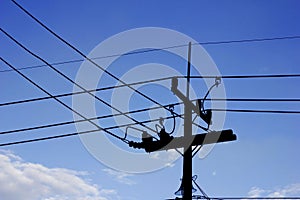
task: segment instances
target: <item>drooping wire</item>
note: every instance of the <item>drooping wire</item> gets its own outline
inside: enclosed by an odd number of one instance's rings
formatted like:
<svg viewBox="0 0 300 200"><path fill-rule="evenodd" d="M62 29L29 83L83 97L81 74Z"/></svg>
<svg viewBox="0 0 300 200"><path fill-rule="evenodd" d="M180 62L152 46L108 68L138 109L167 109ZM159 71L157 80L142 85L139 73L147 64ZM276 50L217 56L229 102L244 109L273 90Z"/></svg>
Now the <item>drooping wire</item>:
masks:
<svg viewBox="0 0 300 200"><path fill-rule="evenodd" d="M4 143L0 143L0 147L3 146L8 146L20 144L36 142L41 141L54 139L67 137L80 135L83 134L91 133L99 131L100 130L89 130L87 131L75 132L67 134L56 135L52 136L35 138L35 139L22 140L11 142ZM109 132L109 130L119 128L136 125L138 125L139 124L132 122L134 123L120 125L112 126L104 128L101 129L105 131L105 132ZM158 121L162 118L155 118L157 119L152 119L143 121L140 123L149 123ZM121 138L124 142L128 143L129 141L125 138ZM172 116L168 116L163 119L170 119L174 117ZM184 116L182 113L181 116ZM120 139L119 137L118 139Z"/></svg>
<svg viewBox="0 0 300 200"><path fill-rule="evenodd" d="M206 98L206 100L211 101L233 101L258 102L296 102L300 101L300 99L287 99L271 98L273 99L267 98L226 98L228 99L220 98L216 98L212 99ZM18 104L26 103L38 101L47 100L51 99L53 97L47 96L45 97L41 97L28 99L15 101L0 103L0 107L3 106L13 105ZM172 78L173 77L165 77L163 78L155 79L130 83L129 85L133 86L134 85L138 85L147 83L151 83L161 81L168 80ZM116 86L112 86L97 88L98 89L86 90L89 92L95 92L108 90L122 88L122 87L126 87L126 85L114 85ZM80 91L76 92L70 93L65 93L57 95L52 95L57 98L70 96L74 95L83 94L86 92L84 91Z"/></svg>
<svg viewBox="0 0 300 200"><path fill-rule="evenodd" d="M54 127L72 124L77 123L79 123L87 121L87 120L83 119L79 120L74 120L57 123L43 125L31 127L26 128L16 129L5 131L0 132L0 135L15 133L27 131L29 131L41 129ZM159 106L155 106L157 107L146 108L134 110L126 112L124 113L127 114L132 114L139 113L147 111L161 109L161 107ZM91 118L88 118L88 120L97 120L102 119L108 118L121 116L122 114L118 113L120 114L112 114L99 116ZM171 105L180 105L184 103L180 102L178 103L174 103ZM144 122L139 122L142 123ZM168 106L167 104L166 106Z"/></svg>
<svg viewBox="0 0 300 200"><path fill-rule="evenodd" d="M3 106L13 105L16 104L32 102L38 101L51 99L52 97L47 96L45 97L41 97L29 99L22 100L9 102L1 103L0 102L0 107ZM89 90L86 91L88 92L96 92L120 88L127 87L127 85L114 85L116 86L111 86L105 87ZM154 82L167 80L171 78L172 77L164 77L166 78L162 78L151 80L141 81L130 83L131 86ZM79 92L67 93L57 95L53 96L57 98L70 96L75 95L87 93L84 91L77 91Z"/></svg>
<svg viewBox="0 0 300 200"><path fill-rule="evenodd" d="M36 130L46 128L48 128L70 124L83 122L87 121L84 119L80 119L82 120L74 120L57 123L43 125L25 128L9 130L0 132L0 135L27 131ZM238 109L240 110L226 109L210 109L213 111L234 112L255 113L264 113L285 114L299 114L299 112L298 111L268 110L246 110ZM272 101L279 102L299 102L300 100L300 99L207 99L205 100L220 101L235 101L266 102ZM125 112L125 114L132 114L142 112L159 109L161 108L160 106L156 106L156 107L140 109L135 110L131 111ZM116 116L121 116L122 114L118 113L120 114L97 116L98 117L89 118L89 120L94 120L108 118ZM179 102L177 103L172 103L174 106L183 104L183 102ZM198 100L192 100L194 102ZM164 106L168 106L170 105L166 105ZM144 122L139 122L142 123Z"/></svg>
<svg viewBox="0 0 300 200"><path fill-rule="evenodd" d="M213 111L228 112L235 112L252 113L264 113L281 114L300 114L300 111L296 111L280 110L258 110L242 109L223 109L214 108L210 109Z"/></svg>
<svg viewBox="0 0 300 200"><path fill-rule="evenodd" d="M296 199L300 199L300 197L272 197L269 196L265 197L210 197L211 200L244 200L242 199L249 200L264 200L262 199L269 200L287 200Z"/></svg>
<svg viewBox="0 0 300 200"><path fill-rule="evenodd" d="M276 197L271 197L269 196L263 197L259 196L261 197L209 197L210 200L299 200L300 198L300 197L282 197L284 196ZM208 199L204 197L205 196L199 195L194 195L193 194L192 199ZM174 199L166 199L169 200L183 200L183 198L176 198Z"/></svg>
<svg viewBox="0 0 300 200"><path fill-rule="evenodd" d="M216 77L215 79L215 83L210 87L203 99L199 99L197 102L199 107L199 103L200 105L200 115L201 113L200 117L206 122L208 126L207 128L209 131L210 124L211 126L211 122L212 114L211 109L206 110L204 107L205 101L207 98L209 94L214 87L218 87L221 83L221 79L220 77Z"/></svg>
<svg viewBox="0 0 300 200"><path fill-rule="evenodd" d="M67 137L74 136L78 135L83 134L91 133L99 131L100 130L88 130L90 131L75 132L67 134L57 135L53 136L43 137L32 139L16 141L12 142L2 143L1 142L0 147L4 146L8 146L20 144L36 142L41 141L54 139ZM107 130L105 129L101 129L106 132ZM126 141L125 139L124 141Z"/></svg>
<svg viewBox="0 0 300 200"><path fill-rule="evenodd" d="M226 79L245 79L262 78L289 78L300 77L300 74L269 74L265 75L226 75L218 76L219 78ZM190 78L194 79L201 78L216 78L216 76L212 76L206 75L208 76L191 76ZM179 76L176 78L186 78L186 76Z"/></svg>
<svg viewBox="0 0 300 200"><path fill-rule="evenodd" d="M102 127L101 127L92 121L87 119L87 118L80 113L75 110L57 98L53 97L49 92L29 78L24 74L16 69L16 68L1 57L0 56L0 60L3 62L12 69L14 69L16 72L17 73L32 84L40 90L49 96L52 96L54 100L56 100L59 104L63 105L63 106L76 114L82 118L86 120L97 128L97 132L98 131L102 130ZM106 133L112 136L121 140L126 143L129 141L125 140L119 136L112 133L110 131L104 130Z"/></svg>
<svg viewBox="0 0 300 200"><path fill-rule="evenodd" d="M9 34L1 28L0 27L0 31L13 41L15 43L31 55L44 63L57 73L70 82L75 85L86 93L87 93L91 96L99 101L110 108L118 112L119 113L123 113L122 111L108 103L94 94L90 92L76 82L71 79L63 73L54 67L45 60L36 54L34 53L22 44ZM142 124L139 125L144 126L142 127L146 128L155 133L156 133L155 130L149 127ZM138 121L132 117L128 115L124 115L124 114L122 115L138 123Z"/></svg>
<svg viewBox="0 0 300 200"><path fill-rule="evenodd" d="M71 48L82 56L87 60L102 70L106 73L120 81L121 83L126 85L124 82L119 80L118 77L115 76L106 70L104 69L92 60L86 56L79 50L64 39L49 28L19 4L16 1L12 0L14 4L18 6L18 7L35 21L52 34L60 40ZM273 40L290 39L295 39L300 38L300 36L291 36L289 37L283 37L269 38L262 39L260 38L254 39L240 40L241 41L234 40L221 42L217 42L220 44L225 44L241 42L250 42L269 41ZM136 92L144 97L149 100L157 104L158 102L150 98L142 93L127 85L127 87L128 87L132 89ZM205 45L212 44L216 44L218 43L216 42L206 42L201 44ZM175 45L177 46L173 48L176 48L184 45ZM205 128L198 125L198 127L202 128L206 129ZM199 44L201 43L196 43Z"/></svg>
<svg viewBox="0 0 300 200"><path fill-rule="evenodd" d="M171 135L174 133L176 126L176 117L174 113L174 105L173 104L169 106L171 113L171 114L173 117L173 127L170 133L168 134Z"/></svg>
<svg viewBox="0 0 300 200"><path fill-rule="evenodd" d="M12 0L13 3L17 6L25 13L36 22L54 36L62 42L72 49L81 56L89 62L108 75L121 83L125 85L132 90L143 97L152 102L156 104L169 111L171 111L169 109L164 107L157 101L151 98L138 90L124 82L124 81L120 79L116 76L98 64L88 57L81 51L52 30L48 27L42 22L19 4L16 1ZM204 130L206 130L205 128L200 125L196 124L195 125ZM180 115L174 112L175 115L179 117L180 117Z"/></svg>
<svg viewBox="0 0 300 200"><path fill-rule="evenodd" d="M271 38L260 38L248 39L236 40L216 41L201 42L197 43L193 43L192 45L214 45L227 44L240 43L261 42L268 41L283 40L300 39L300 36L296 35L294 36L273 37ZM123 56L146 53L150 52L166 50L169 49L187 47L188 45L186 44L180 44L176 45L165 47L158 49L152 49L142 50L131 52L130 52L123 54L118 54L101 56L93 58L90 59L95 60L96 60L109 58ZM83 59L75 59L73 60L64 61L53 63L50 64L52 65L58 65L82 62L85 60ZM40 65L36 65L18 68L18 70L33 69L48 66L47 65ZM8 69L4 70L0 70L0 74L2 72L9 72L14 70ZM14 1L18 7L20 5L15 2Z"/></svg>

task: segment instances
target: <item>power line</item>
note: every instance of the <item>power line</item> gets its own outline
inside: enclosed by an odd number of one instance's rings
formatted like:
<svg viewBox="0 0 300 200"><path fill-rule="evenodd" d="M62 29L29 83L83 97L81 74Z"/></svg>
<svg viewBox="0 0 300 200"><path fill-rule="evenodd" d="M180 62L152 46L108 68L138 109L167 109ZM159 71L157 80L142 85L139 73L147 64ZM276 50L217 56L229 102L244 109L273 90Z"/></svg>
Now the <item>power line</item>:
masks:
<svg viewBox="0 0 300 200"><path fill-rule="evenodd" d="M0 135L21 132L34 130L53 127L66 125L83 122L88 121L84 119L80 119L82 120L74 120L57 123L50 124L31 127L18 129L15 129L7 131L0 132ZM212 101L217 101L248 102L300 102L300 99L247 99L235 98L229 99L231 98L227 99L207 99L205 100ZM299 112L297 111L289 111L267 110L253 110L231 109L213 109L213 108L210 110L215 111L231 112L258 113L265 113L286 114L299 114ZM126 112L123 113L126 114L132 114L139 113L152 110L156 110L162 108L159 106L155 106L157 107L139 109ZM112 114L99 116L87 119L90 120L96 120L108 118L121 116L122 114L120 113L118 114ZM179 103L174 103L166 105L163 107L167 107L171 105L175 106L183 104L183 102L177 102ZM193 100L191 101L195 101L197 100Z"/></svg>
<svg viewBox="0 0 300 200"><path fill-rule="evenodd" d="M300 197L207 197L199 195L195 195L191 198L194 199L199 199L216 200L247 200L264 200L262 199L269 200L285 200L300 199ZM179 200L183 198L176 198L174 199L167 199L170 200Z"/></svg>
<svg viewBox="0 0 300 200"><path fill-rule="evenodd" d="M53 139L67 137L72 136L89 133L98 131L100 130L88 130L90 131L75 132L67 134L58 135L46 137L37 138L33 139L17 141L13 142L4 143L0 144L0 146L7 146L19 144L35 142L44 140L48 140ZM245 197L247 198L239 197L228 197L222 198L212 197L214 198L209 198L212 199L258 199L277 199L275 198L267 198L261 197L257 198L253 198ZM107 131L110 129L112 129L124 127L133 125L137 125L137 123L132 123L130 124L126 124L113 126L105 128L102 128L102 130ZM296 112L291 111L269 111L263 110L263 112L267 112L269 113L271 112L282 113L280 114L284 113L291 114L289 113L295 114L293 113L297 112L297 114L300 114L300 111L295 111ZM143 121L140 123L148 123L161 120L161 118L155 118L157 119L152 119ZM246 110L246 112L262 112L262 110ZM173 117L174 116L170 116L163 118L164 119L169 119ZM217 111L225 111L227 110L223 110L219 109L221 110L214 110ZM280 199L290 199L290 198L277 198ZM293 199L300 199L296 197L295 198L291 198ZM238 111L242 111L244 110L240 110ZM182 113L181 116L183 116Z"/></svg>
<svg viewBox="0 0 300 200"><path fill-rule="evenodd" d="M0 143L0 146L8 146L20 144L36 142L41 141L55 139L67 137L79 135L84 134L91 133L99 131L100 130L90 130L88 131L74 132L72 133L57 135L52 136L35 138L35 139L22 140L11 142L4 143ZM122 127L126 127L134 125L139 125L136 123L128 123L130 124L125 124L121 125L111 126L106 128L102 128L102 130L104 130L106 132L111 129L121 128ZM148 123L152 122L159 121L162 119L168 119L173 118L173 116L169 116L164 118L159 118L142 121L141 123ZM127 141L126 138L123 138L119 137L123 140ZM180 116L183 116L181 113Z"/></svg>
<svg viewBox="0 0 300 200"><path fill-rule="evenodd" d="M57 73L70 82L78 87L86 93L87 93L91 96L99 101L110 108L120 113L122 113L122 111L108 103L102 99L90 92L80 85L71 79L63 73L54 67L45 60L36 54L34 53L18 41L16 39L1 28L0 29L2 33L3 33L15 43L31 55L44 63ZM156 133L157 132L153 129L142 124L139 124L142 126ZM131 117L123 114L126 117L138 123L138 121Z"/></svg>
<svg viewBox="0 0 300 200"><path fill-rule="evenodd" d="M47 128L51 128L54 127L67 125L72 124L79 123L87 121L87 120L83 119L79 120L74 120L57 123L43 125L30 127L26 128L16 129L0 132L0 135L8 134L12 133L16 133L20 132L29 131ZM156 106L157 107L139 109L131 111L126 112L123 114L132 114L139 113L147 111L161 109L161 107L160 106ZM97 120L102 119L108 118L121 116L122 114L118 113L120 114L112 114L99 116L91 118L88 118L88 120ZM178 103L170 104L175 106L182 104L182 102ZM166 105L167 108L170 105ZM139 122L142 123L144 122Z"/></svg>
<svg viewBox="0 0 300 200"><path fill-rule="evenodd" d="M80 134L85 134L100 131L98 130L91 130L89 131L75 132L67 134L51 136L47 137L43 137L32 139L27 140L23 140L12 142L5 143L1 143L0 146L9 146L19 144L35 142L39 141L48 140L54 139L67 137L74 136ZM103 128L102 130L104 130Z"/></svg>
<svg viewBox="0 0 300 200"><path fill-rule="evenodd" d="M216 45L225 44L242 43L259 42L268 41L283 40L300 39L300 36L296 35L297 36L285 36L281 37L263 38L245 39L239 40L235 40L215 41L202 42L196 43L191 44L193 45ZM117 54L102 56L91 58L89 59L93 60L97 60L109 58L114 57L126 56L138 54L147 53L157 51L161 51L169 49L186 47L189 45L185 44L180 44L182 45L177 45L165 47L158 49L153 49L141 50L127 53L123 54ZM76 59L72 60L58 62L52 63L50 64L54 66L56 65L60 65L73 63L82 62L85 60L83 59ZM36 65L18 68L18 70L33 69L37 68L46 67L47 65L42 64L40 65ZM0 73L14 71L10 69L5 69L7 70L0 70Z"/></svg>
<svg viewBox="0 0 300 200"><path fill-rule="evenodd" d="M220 101L237 102L296 102L300 101L300 99L291 99L271 98L273 99L269 98L232 98L224 99L220 98L222 99L214 98L216 99L205 99L208 101Z"/></svg>
<svg viewBox="0 0 300 200"><path fill-rule="evenodd" d="M12 0L15 5L16 5L24 12L35 21L53 35L57 38L76 52L84 58L107 74L120 82L139 94L145 98L158 105L162 105L161 104L139 91L135 89L121 80L117 77L99 65L89 58L83 53L78 49L60 36L35 17L28 11L19 4L14 0ZM289 39L293 39L300 38L300 36L288 36L286 37L280 37L272 38L258 39L260 38L254 39L243 40L237 41L239 40L234 40L223 42L221 43L227 43L227 44L231 43L244 42L252 42L267 41L276 40ZM264 76L264 78L268 77L278 77L276 78L283 77L283 76L279 76L269 75L268 76ZM207 43L202 43L205 44L217 44L217 42L205 42ZM263 78L262 76L251 76L253 78ZM230 77L226 77L229 78L235 78L238 76L232 76ZM244 76L242 77L245 78L250 78L250 76ZM176 48L181 46L183 45L177 45ZM206 128L199 126L203 129L206 130ZM164 108L169 111L171 111L167 108ZM168 47L170 48L174 48L176 47ZM300 75L293 75L296 76L300 76ZM285 77L291 77L289 76L284 76ZM149 51L153 51L151 50L146 50Z"/></svg>
<svg viewBox="0 0 300 200"><path fill-rule="evenodd" d="M296 102L300 101L300 99L295 99L275 98L273 99L269 98L229 98L225 99L205 99L208 101L218 101L237 102ZM0 107L5 106L13 105L17 104L28 103L37 101L48 100L52 98L53 97L46 96L48 97L41 97L29 99L14 101L2 103L0 103ZM54 97L59 98L64 97L81 94L86 93L83 91L79 91L81 92L67 93L57 95L53 95ZM88 90L89 92L93 92L106 90L119 88L117 85L116 88L114 86L110 86L108 87L99 88L92 90ZM142 82L137 83L133 83L137 85L138 84ZM123 86L124 85L120 86L123 87Z"/></svg>
<svg viewBox="0 0 300 200"><path fill-rule="evenodd" d="M175 112L174 112L168 108L164 108L162 104L161 104L155 100L129 85L124 82L124 81L120 79L116 76L102 67L91 59L89 58L82 52L77 48L71 44L52 30L35 17L29 12L19 4L16 1L12 0L15 5L16 5L24 12L40 25L53 35L58 39L68 46L81 56L99 69L124 85L125 85L132 90L143 97L156 104L161 106L163 108L170 112L173 112L175 116L181 117ZM204 127L194 123L193 121L193 124L206 131L207 131L207 128ZM44 63L46 64L57 71L59 71L58 70L51 66L49 63L45 62ZM80 88L83 90L84 90L84 88ZM92 93L89 94L93 95ZM124 115L127 117L129 116ZM131 120L135 121L134 119Z"/></svg>
<svg viewBox="0 0 300 200"><path fill-rule="evenodd" d="M268 200L267 199L273 200L280 199L284 200L287 199L300 199L300 197L209 197L209 199L218 200L238 200L247 199L251 200L260 199L260 200L264 199Z"/></svg>
<svg viewBox="0 0 300 200"><path fill-rule="evenodd" d="M90 120L89 120L84 116L70 107L66 104L57 98L54 97L47 91L36 83L21 72L16 69L16 68L1 57L0 58L1 62L2 61L8 66L13 69L21 76L32 84L39 89L45 93L49 96L53 97L54 100L55 98L55 100L66 108L73 112L84 119L88 121L93 125L96 127L97 127L98 131L103 129L101 127ZM120 139L124 142L126 143L129 141L124 140L119 136L106 130L104 130L106 133L116 138Z"/></svg>
<svg viewBox="0 0 300 200"><path fill-rule="evenodd" d="M76 60L63 61L59 62L51 63L52 66L67 64L79 62L85 61L82 59L78 59ZM43 64L39 64L41 65L36 65L28 66L17 68L18 70L23 71L21 70L34 69L43 67L47 67L47 65ZM0 73L5 72L10 72L15 71L11 69L7 69L5 70L0 70Z"/></svg>
<svg viewBox="0 0 300 200"><path fill-rule="evenodd" d="M16 101L8 102L4 103L0 103L0 107L3 106L12 105L16 104L32 102L36 101L47 100L52 98L48 96L46 97L41 97L29 99ZM170 77L166 77L153 80L155 79L149 80L136 82L128 84L132 86L137 85L148 83L151 83L159 81L168 80L172 78ZM99 88L91 90L87 90L85 91L91 92L95 92L114 89L125 87L127 87L127 85L117 85L115 86L111 86ZM54 96L58 98L63 97L75 95L87 93L84 91L77 91L79 92L67 93L61 94Z"/></svg>
<svg viewBox="0 0 300 200"><path fill-rule="evenodd" d="M270 75L226 75L221 77L224 79L235 79L254 78L285 78L300 77L300 74L272 74ZM132 86L137 85L148 83L150 83L167 80L168 80L174 77L169 76L171 77L166 77L155 79L148 80L144 81L140 81L132 83L125 85L124 84L113 86L104 87L91 90L85 90L88 92L94 92L106 90L115 89L125 87L128 85ZM208 99L206 100L219 101L250 101L279 101L277 102L284 101L299 101L299 99ZM41 97L29 99L14 101L10 102L0 103L0 107L5 106L23 103L45 100L51 99L53 97L48 96L46 97ZM57 98L87 93L84 91L79 91L77 92L60 94L58 95L52 95ZM215 78L218 76L193 76L190 78ZM179 76L175 76L175 77L180 78L184 78L183 76L177 77Z"/></svg>
<svg viewBox="0 0 300 200"><path fill-rule="evenodd" d="M144 97L157 104L160 105L159 103L145 95L137 90L136 90L129 85L120 80L120 79L104 69L92 60L89 58L75 47L68 42L49 28L44 24L36 18L30 13L17 3L14 0L13 3L14 3L28 15L43 27L52 34L60 40L78 53L90 62L109 75L117 80L121 82L125 85L130 88ZM206 42L202 44L212 44L229 43L246 42L250 42L263 41L270 40L289 39L295 39L299 37L300 37L300 36L293 36L289 37L281 37L275 38L255 39L245 40L237 41L237 40L218 42ZM181 46L183 45L177 45L176 48ZM170 48L174 48L176 47L167 47ZM147 50L147 52L149 51L153 51L151 50ZM142 53L140 52L135 52L138 53ZM133 54L134 52L130 53Z"/></svg>
<svg viewBox="0 0 300 200"><path fill-rule="evenodd" d="M295 111L279 110L255 110L239 109L223 109L213 108L210 110L214 111L231 112L236 112L253 113L264 113L281 114L300 114L300 111Z"/></svg>
<svg viewBox="0 0 300 200"><path fill-rule="evenodd" d="M262 78L289 78L300 77L300 74L267 74L263 75L232 75L214 76L192 76L189 78L195 78L193 79L202 78L214 78L218 77L224 79L245 79ZM186 78L186 76L178 76L178 78Z"/></svg>
<svg viewBox="0 0 300 200"><path fill-rule="evenodd" d="M193 45L197 44L206 45L214 45L225 44L242 43L259 42L269 41L282 40L300 39L300 35L296 35L292 36L286 36L278 37L262 38L244 39L240 40L236 40L218 41L214 41L204 42L194 43Z"/></svg>

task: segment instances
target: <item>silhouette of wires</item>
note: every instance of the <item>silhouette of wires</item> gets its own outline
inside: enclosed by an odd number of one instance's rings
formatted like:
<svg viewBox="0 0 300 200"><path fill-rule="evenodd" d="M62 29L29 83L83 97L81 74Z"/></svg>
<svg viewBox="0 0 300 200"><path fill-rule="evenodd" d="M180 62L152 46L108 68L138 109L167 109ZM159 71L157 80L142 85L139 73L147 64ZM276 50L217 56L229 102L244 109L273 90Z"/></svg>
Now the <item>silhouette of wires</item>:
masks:
<svg viewBox="0 0 300 200"><path fill-rule="evenodd" d="M55 63L56 65L63 64L79 62L87 60L103 71L123 84L118 87L128 87L132 89L136 92L154 103L167 110L168 109L153 99L138 91L133 88L131 84L127 84L114 75L104 69L92 60L95 59L102 59L110 57L121 56L119 55L109 55L96 58L89 58L78 49L72 45L48 27L26 10L19 4L16 1L12 0L14 4L15 4L23 11L44 28L53 35L75 51L85 59L80 59ZM300 36L287 36L283 37L263 38L246 39L242 40L219 41L215 41L195 43L192 45L199 45L197 44L206 45L229 44L236 43L257 42L277 40L282 40L299 39ZM276 75L265 75L231 76L221 76L221 78L279 78L296 77L300 77L300 74L278 74ZM9 102L0 104L0 106L11 105L21 103L30 102L54 98L54 97L49 96L47 97L42 97L33 99L23 100L13 102ZM166 49L183 47L187 47L187 43L182 45L171 46L160 49L140 50L142 51L131 52L125 55L144 53L154 51L158 51ZM241 112L266 112L259 110L247 110L231 109L223 110L217 109L215 111ZM190 78L214 78L217 76L193 76ZM276 111L272 110L267 112L285 113L289 114L290 111ZM74 95L70 93L54 96L57 98L65 96ZM93 91L87 90L82 89L85 90L79 93L90 93ZM298 100L292 99L286 99L282 101L296 101ZM47 62L46 65L39 65L42 66L53 66ZM40 66L30 66L27 68L35 68ZM269 101L266 99L261 99L257 101ZM272 101L280 101L280 99L273 99ZM177 78L186 78L184 75ZM112 86L111 89L115 88L118 86ZM132 120L139 124L139 122L133 119ZM60 74L64 77L67 78L64 74ZM247 101L247 99L244 99L240 101ZM239 101L236 98L235 101ZM248 101L254 101L253 99ZM181 116L177 114L177 117ZM2 33L4 31L1 29ZM38 57L37 55L34 57Z"/></svg>
<svg viewBox="0 0 300 200"><path fill-rule="evenodd" d="M90 130L86 131L76 132L65 134L56 135L44 137L39 137L34 139L22 140L11 142L4 143L0 143L0 146L8 146L20 144L36 142L40 141L49 140L67 137L74 136L91 133L97 132L103 130L106 132L109 132L109 130L135 125L139 125L139 123L144 123L142 124L160 121L161 119L165 120L170 119L175 117L173 116L169 116L167 117L161 117L153 119L145 120L138 123L134 122L121 125L117 125L104 128L95 130ZM6 134L15 132L28 131L28 130L12 130L14 131L1 132L0 134ZM46 125L42 127L34 127L29 130L33 130L34 130L42 128L49 128L52 126ZM119 137L118 135L118 139L120 139L126 143L127 143L128 140L125 138ZM180 114L180 116L183 116L183 114ZM86 121L88 120L83 120Z"/></svg>
<svg viewBox="0 0 300 200"><path fill-rule="evenodd" d="M0 31L3 33L15 43L31 55L44 63L54 71L70 82L75 85L83 91L102 103L112 109L118 112L119 113L123 113L119 109L110 104L97 96L96 96L91 92L90 92L83 87L77 83L60 71L54 67L45 60L33 52L23 45L12 36L5 31L1 28L0 27ZM150 130L155 133L157 132L153 129L142 124L139 124L142 126ZM123 114L126 117L138 123L138 121L131 117ZM15 68L11 68L15 70L17 69ZM19 72L18 72L19 74L21 73ZM48 95L51 96L53 95ZM124 82L123 84L125 84Z"/></svg>
<svg viewBox="0 0 300 200"><path fill-rule="evenodd" d="M12 133L16 133L20 132L36 130L41 129L54 127L61 126L78 123L84 122L90 120L97 120L109 118L113 117L117 117L123 115L120 113L118 114L112 114L94 117L92 118L77 120L73 120L57 123L43 125L31 127L26 128L16 129L5 131L0 132L0 135L8 134ZM157 107L139 109L131 111L126 112L123 114L132 114L155 110L162 108L159 106L155 106ZM178 105L183 104L181 101L180 103L177 103L171 104L175 106ZM139 122L142 123L148 123L148 121L144 122ZM139 123L134 123L135 125ZM170 106L168 105L167 105L165 106Z"/></svg>
<svg viewBox="0 0 300 200"><path fill-rule="evenodd" d="M129 141L125 140L121 137L111 132L101 128L101 127L92 121L87 119L87 118L80 113L76 111L72 108L57 98L54 97L48 92L43 88L36 83L21 72L19 71L13 66L1 57L0 58L1 62L2 61L11 68L13 69L21 76L35 86L40 90L45 93L49 96L50 96L56 101L63 106L69 110L75 113L82 118L86 120L96 127L98 131L101 130L105 131L108 134L116 138L121 140L126 143Z"/></svg>

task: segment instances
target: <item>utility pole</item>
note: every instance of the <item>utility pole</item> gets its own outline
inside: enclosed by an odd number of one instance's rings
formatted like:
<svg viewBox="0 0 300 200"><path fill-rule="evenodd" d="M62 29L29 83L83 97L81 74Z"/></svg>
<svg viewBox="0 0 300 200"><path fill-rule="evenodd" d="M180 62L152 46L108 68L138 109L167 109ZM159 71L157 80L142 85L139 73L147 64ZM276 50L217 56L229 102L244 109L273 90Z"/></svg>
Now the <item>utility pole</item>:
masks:
<svg viewBox="0 0 300 200"><path fill-rule="evenodd" d="M180 148L184 148L183 159L183 171L181 187L181 195L183 200L191 200L193 196L192 195L192 188L193 190L192 181L192 170L193 146L201 146L207 144L211 144L232 141L238 139L231 129L218 131L211 131L207 133L197 134L193 135L192 130L193 121L192 120L193 111L200 117L210 126L212 114L210 110L204 110L202 106L203 106L203 102L199 102L195 105L190 99L190 84L191 62L191 41L188 47L187 79L186 86L186 96L178 89L178 82L177 78L173 78L172 81L171 91L184 102L184 136L179 137L175 137L171 136L162 129L158 134L161 140L154 140L153 137L146 132L143 132L142 138L142 142L136 142L130 141L129 146L134 148L143 149L149 153L157 151L167 150ZM215 86L219 84L218 82L219 78L216 78L216 82L214 86L211 87L206 95L207 96L210 90Z"/></svg>
<svg viewBox="0 0 300 200"><path fill-rule="evenodd" d="M187 102L190 102L189 92L190 94L190 82L191 60L191 42L189 42L188 51L187 75L186 90L186 100L184 103L184 138L186 138L186 142L184 142L188 144L184 146L183 163L183 175L182 179L183 189L183 199L186 200L191 200L192 198L192 148L190 140L192 140L192 109L189 103Z"/></svg>

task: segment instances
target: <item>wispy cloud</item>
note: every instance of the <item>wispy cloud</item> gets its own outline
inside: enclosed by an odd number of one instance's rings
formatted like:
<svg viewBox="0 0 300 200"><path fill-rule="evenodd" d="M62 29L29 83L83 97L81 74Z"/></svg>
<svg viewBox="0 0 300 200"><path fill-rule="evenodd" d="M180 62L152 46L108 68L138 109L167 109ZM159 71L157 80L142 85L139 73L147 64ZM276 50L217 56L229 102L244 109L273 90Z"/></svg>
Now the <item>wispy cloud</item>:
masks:
<svg viewBox="0 0 300 200"><path fill-rule="evenodd" d="M264 189L257 187L252 187L248 193L249 196L252 197L286 197L299 196L300 194L300 183L295 183L283 187L279 187L274 189Z"/></svg>
<svg viewBox="0 0 300 200"><path fill-rule="evenodd" d="M172 149L164 152L155 152L150 154L150 158L156 160L161 160L165 162L165 167L173 167L175 165L174 162L175 161L178 159L179 155L179 153L175 150ZM178 150L182 153L183 153L182 150Z"/></svg>
<svg viewBox="0 0 300 200"><path fill-rule="evenodd" d="M36 200L40 199L49 200L65 200L69 199L78 200L98 200L117 199L114 197L118 197L117 192L114 190L100 189L97 185L93 184L83 178L88 174L86 172L82 172L61 168L48 168L40 164L26 162L19 157L8 151L0 151L0 192L1 199L20 200L18 199L29 200Z"/></svg>
<svg viewBox="0 0 300 200"><path fill-rule="evenodd" d="M111 176L117 181L120 183L128 185L132 185L137 183L132 180L127 177L129 177L133 175L123 172L117 171L107 168L102 170L104 171L104 172Z"/></svg>

